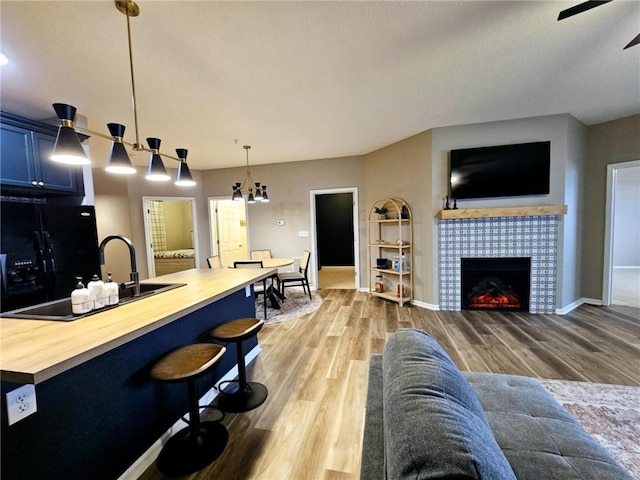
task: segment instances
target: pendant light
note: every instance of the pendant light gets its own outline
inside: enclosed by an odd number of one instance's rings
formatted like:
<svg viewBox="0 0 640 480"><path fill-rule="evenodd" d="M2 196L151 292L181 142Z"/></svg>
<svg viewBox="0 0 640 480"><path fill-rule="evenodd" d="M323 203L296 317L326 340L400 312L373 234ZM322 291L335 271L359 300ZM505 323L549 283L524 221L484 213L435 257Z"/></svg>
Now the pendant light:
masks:
<svg viewBox="0 0 640 480"><path fill-rule="evenodd" d="M82 146L79 138L75 131L73 122L75 118L76 108L68 104L54 103L53 107L61 123L58 132L51 159L55 162L72 165L84 165L91 163L85 152Z"/></svg>
<svg viewBox="0 0 640 480"><path fill-rule="evenodd" d="M251 146L247 145L242 146L246 152L246 173L244 181L242 183L236 182L236 184L232 186L232 200L242 200L243 195L247 195L247 203L264 202L268 202L269 200L266 191L266 186L260 186L260 182L254 182L249 165L249 159L248 152Z"/></svg>
<svg viewBox="0 0 640 480"><path fill-rule="evenodd" d="M171 178L167 173L163 161L159 154L159 150L161 141L160 139L151 137L146 139L151 151L146 178L147 180L154 181L167 181Z"/></svg>
<svg viewBox="0 0 640 480"><path fill-rule="evenodd" d="M188 151L187 149L176 149L176 153L178 157L181 161L179 165L176 180L175 185L180 186L193 186L197 183L193 179L190 171L188 166L186 162Z"/></svg>
<svg viewBox="0 0 640 480"><path fill-rule="evenodd" d="M140 142L139 138L138 121L131 34L130 17L136 17L141 13L138 6L133 0L115 0L115 7L127 18L127 33L134 122L135 138L135 143L125 142L123 138L125 129L124 125L113 123L107 124L111 136L75 126L73 122L75 118L76 107L66 104L56 103L52 105L61 123L51 159L56 162L74 165L82 165L91 163L83 148L76 132L80 132L88 135L107 139L113 141L106 171L111 173L122 174L134 174L136 170L132 165L125 145L136 151L146 151L151 153L146 178L152 181L165 181L170 179L162 160L162 156L179 162L176 185L183 186L191 186L196 185L186 162L186 149L178 149L178 158L159 152L160 140L152 137L147 139L149 148L144 147Z"/></svg>
<svg viewBox="0 0 640 480"><path fill-rule="evenodd" d="M109 123L107 126L113 138L113 141L109 158L108 165L105 170L111 173L122 174L133 174L137 172L132 165L130 159L123 142L123 138L125 129L124 125L113 123Z"/></svg>

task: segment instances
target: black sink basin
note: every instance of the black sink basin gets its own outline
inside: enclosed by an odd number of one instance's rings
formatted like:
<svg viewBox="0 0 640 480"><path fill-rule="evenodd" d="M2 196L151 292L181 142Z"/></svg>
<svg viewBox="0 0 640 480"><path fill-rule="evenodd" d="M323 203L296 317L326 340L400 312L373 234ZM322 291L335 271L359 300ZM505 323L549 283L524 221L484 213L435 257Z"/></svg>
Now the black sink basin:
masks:
<svg viewBox="0 0 640 480"><path fill-rule="evenodd" d="M27 307L0 314L0 317L7 318L33 319L35 320L72 321L91 315L116 308L120 305L126 304L180 287L187 284L182 283L140 283L140 296L134 297L132 289L120 289L120 301L118 305L109 306L83 314L77 315L73 314L71 304L70 298L66 298L29 307Z"/></svg>

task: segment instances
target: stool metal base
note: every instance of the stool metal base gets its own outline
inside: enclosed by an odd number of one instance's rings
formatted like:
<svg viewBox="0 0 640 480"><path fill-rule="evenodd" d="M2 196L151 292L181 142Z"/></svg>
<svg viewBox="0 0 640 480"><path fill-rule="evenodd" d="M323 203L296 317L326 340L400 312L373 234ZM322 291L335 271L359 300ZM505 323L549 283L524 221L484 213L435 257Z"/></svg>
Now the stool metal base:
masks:
<svg viewBox="0 0 640 480"><path fill-rule="evenodd" d="M194 436L188 427L181 430L169 439L158 456L157 463L158 470L162 473L169 476L183 476L200 470L208 465L221 455L227 445L228 433L225 427L217 422L208 421L200 423L198 434Z"/></svg>
<svg viewBox="0 0 640 480"><path fill-rule="evenodd" d="M219 395L213 400L212 405L218 408L224 412L237 413L249 411L258 407L266 400L268 393L267 388L262 384L255 382L247 382L242 389L236 381L233 386L221 391Z"/></svg>

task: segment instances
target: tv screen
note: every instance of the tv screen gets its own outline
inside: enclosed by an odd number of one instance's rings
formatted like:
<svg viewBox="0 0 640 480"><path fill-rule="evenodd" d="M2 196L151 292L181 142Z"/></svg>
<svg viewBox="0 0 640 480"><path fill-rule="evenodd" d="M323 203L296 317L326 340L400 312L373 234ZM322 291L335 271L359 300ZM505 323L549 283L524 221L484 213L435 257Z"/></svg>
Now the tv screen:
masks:
<svg viewBox="0 0 640 480"><path fill-rule="evenodd" d="M550 141L529 143L451 150L450 159L450 196L457 199L470 199L549 194L550 168Z"/></svg>

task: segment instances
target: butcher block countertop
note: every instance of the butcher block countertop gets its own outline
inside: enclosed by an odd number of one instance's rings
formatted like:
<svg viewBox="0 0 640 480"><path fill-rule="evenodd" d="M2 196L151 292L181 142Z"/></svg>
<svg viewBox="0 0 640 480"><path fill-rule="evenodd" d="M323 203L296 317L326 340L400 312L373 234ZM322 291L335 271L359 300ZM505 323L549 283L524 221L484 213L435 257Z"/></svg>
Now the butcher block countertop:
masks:
<svg viewBox="0 0 640 480"><path fill-rule="evenodd" d="M275 274L275 269L191 269L147 280L156 283L186 283L187 285L69 322L0 318L0 374L3 381L37 384L155 330L252 284Z"/></svg>

